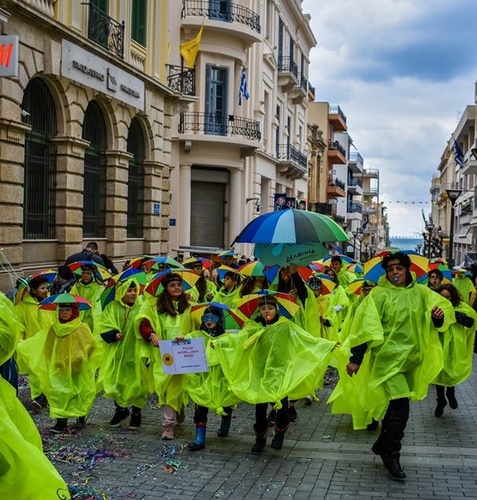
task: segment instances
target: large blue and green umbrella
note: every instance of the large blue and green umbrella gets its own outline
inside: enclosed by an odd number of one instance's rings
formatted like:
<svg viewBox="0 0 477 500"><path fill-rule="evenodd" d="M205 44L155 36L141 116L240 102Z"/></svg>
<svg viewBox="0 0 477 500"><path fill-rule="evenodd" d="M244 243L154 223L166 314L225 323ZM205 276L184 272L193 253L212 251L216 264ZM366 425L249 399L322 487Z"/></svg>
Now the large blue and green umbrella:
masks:
<svg viewBox="0 0 477 500"><path fill-rule="evenodd" d="M328 216L316 212L294 209L286 209L284 210L263 214L251 221L241 232L235 239L233 243L278 244L304 244L330 242L348 241L349 237L340 225Z"/></svg>

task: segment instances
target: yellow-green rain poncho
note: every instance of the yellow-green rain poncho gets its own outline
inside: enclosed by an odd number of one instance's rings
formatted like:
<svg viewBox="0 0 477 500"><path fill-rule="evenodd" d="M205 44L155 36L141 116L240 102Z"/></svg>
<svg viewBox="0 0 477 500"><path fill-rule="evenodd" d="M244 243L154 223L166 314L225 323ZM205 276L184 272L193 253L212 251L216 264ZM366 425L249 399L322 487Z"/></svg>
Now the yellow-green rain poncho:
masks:
<svg viewBox="0 0 477 500"><path fill-rule="evenodd" d="M93 308L80 311L80 317L83 322L87 324L92 332L94 331L94 322L96 318L101 312L101 306L98 300L105 287L102 283L98 283L93 273L93 280L86 284L81 281L79 281L72 286L70 293L73 295L77 295L83 297L91 303L92 307Z"/></svg>
<svg viewBox="0 0 477 500"><path fill-rule="evenodd" d="M32 338L25 341L18 346L18 355L28 367L28 373L34 373L39 380L42 393L46 396L50 407L50 417L55 418L66 418L88 416L96 394L95 377L97 362L94 356L95 343L90 328L77 317L66 323L60 323L57 318L50 328L42 330Z"/></svg>
<svg viewBox="0 0 477 500"><path fill-rule="evenodd" d="M462 301L455 309L456 313L461 312L472 318L474 321L473 327L466 327L457 323L451 324L448 330L439 332L439 337L443 350L444 365L441 371L436 378L433 383L439 385L450 387L456 386L469 378L472 372L473 353L475 333L477 326L477 314L472 307Z"/></svg>
<svg viewBox="0 0 477 500"><path fill-rule="evenodd" d="M458 272L454 278L452 279L452 283L459 292L463 300L466 304L470 304L470 299L475 289L474 285L470 279L462 273Z"/></svg>
<svg viewBox="0 0 477 500"><path fill-rule="evenodd" d="M21 335L22 339L26 339L32 337L41 330L46 328L53 324L55 316L54 312L41 309L38 307L39 303L30 293L26 293L23 299L14 306L15 313L21 325Z"/></svg>
<svg viewBox="0 0 477 500"><path fill-rule="evenodd" d="M14 388L0 376L0 499L41 499L45 498L69 500L71 498L66 484L59 474L43 453L41 437L32 419L17 397ZM21 328L13 312L13 307L10 301L0 292L0 365L12 356L20 338Z"/></svg>
<svg viewBox="0 0 477 500"><path fill-rule="evenodd" d="M221 336L236 335L226 332L219 337L212 337L206 332L201 330L197 330L186 336L193 338L198 338L203 337L205 342L208 368L208 372L194 373L185 375L186 381L186 389L190 397L195 404L205 407L221 415L225 415L224 407L234 407L242 401L231 391L229 383L224 374L215 348L211 347Z"/></svg>
<svg viewBox="0 0 477 500"><path fill-rule="evenodd" d="M357 308L354 318L341 348L343 366L340 370L341 377L328 402L333 404L332 413L344 413L352 415L355 428L362 428L371 421L371 417L378 420L383 417L390 399L409 398L414 401L421 400L427 396L428 388L443 367L443 356L437 330L433 325L430 313L435 305L444 311L444 325L438 329L444 332L455 320L454 310L450 302L425 286L413 282L406 287L396 287L383 276L379 281L379 286L375 287ZM348 362L350 349L366 343L368 347L358 372L352 378L346 374L345 367Z"/></svg>
<svg viewBox="0 0 477 500"><path fill-rule="evenodd" d="M299 399L314 392L321 384L335 343L315 337L284 317L280 317L275 323L265 326L251 320L242 332L236 335L226 335L214 340L214 345L220 364L233 392L243 401L252 404L271 402L279 409L281 400L287 396L291 399Z"/></svg>
<svg viewBox="0 0 477 500"><path fill-rule="evenodd" d="M160 350L149 343L144 341L141 336L141 358L149 360L153 376L153 380L154 388L158 396L160 404L166 404L172 407L175 411L179 412L188 403L188 396L184 389L185 379L183 375L166 375L163 370ZM160 340L172 340L181 335L186 335L195 329L193 320L190 314L190 308L186 309L183 313L172 316L166 313L158 313L157 308L157 298L153 297L148 297L146 294L136 320L139 324L144 319L148 320Z"/></svg>
<svg viewBox="0 0 477 500"><path fill-rule="evenodd" d="M149 375L144 361L140 359L140 350L142 339L139 339L135 331L138 326L135 319L141 307L141 301L139 295L134 305L130 306L124 303L123 299L131 284L135 284L139 293L140 283L133 277L115 285L114 300L109 303L95 321L95 335L96 341L100 346L101 357L99 374L97 382L98 388L104 389L104 397L113 399L121 407L135 406L143 409L148 396L152 389L148 381ZM101 334L113 331L123 334L123 340L107 343L102 339Z"/></svg>

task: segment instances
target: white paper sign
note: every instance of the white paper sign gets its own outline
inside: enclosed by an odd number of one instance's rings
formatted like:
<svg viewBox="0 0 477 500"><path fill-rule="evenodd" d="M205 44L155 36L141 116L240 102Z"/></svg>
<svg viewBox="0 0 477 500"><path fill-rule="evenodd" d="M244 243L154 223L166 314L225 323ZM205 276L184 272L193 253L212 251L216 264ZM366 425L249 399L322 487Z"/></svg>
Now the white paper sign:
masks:
<svg viewBox="0 0 477 500"><path fill-rule="evenodd" d="M170 375L177 374L207 372L208 366L205 353L205 347L204 338L199 338L187 339L183 341L170 340L160 341L159 346L164 374Z"/></svg>

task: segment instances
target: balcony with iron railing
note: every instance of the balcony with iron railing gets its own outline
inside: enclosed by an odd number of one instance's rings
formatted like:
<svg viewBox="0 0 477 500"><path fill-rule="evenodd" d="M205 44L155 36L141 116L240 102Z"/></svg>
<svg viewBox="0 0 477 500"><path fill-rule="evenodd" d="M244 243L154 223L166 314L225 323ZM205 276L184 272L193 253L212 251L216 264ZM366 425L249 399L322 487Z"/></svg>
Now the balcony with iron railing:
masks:
<svg viewBox="0 0 477 500"><path fill-rule="evenodd" d="M171 65L167 65L169 72L167 79L168 83L168 87L172 90L188 96L195 96L195 68L185 68L181 66Z"/></svg>
<svg viewBox="0 0 477 500"><path fill-rule="evenodd" d="M330 164L340 164L344 165L347 164L346 152L343 146L337 141L329 141L328 146L328 160Z"/></svg>
<svg viewBox="0 0 477 500"><path fill-rule="evenodd" d="M278 71L278 84L284 92L289 92L299 85L298 65L291 57L287 56L279 56L277 69Z"/></svg>
<svg viewBox="0 0 477 500"><path fill-rule="evenodd" d="M328 119L330 123L335 131L347 131L347 119L345 115L339 106L335 105L330 106Z"/></svg>
<svg viewBox="0 0 477 500"><path fill-rule="evenodd" d="M361 203L357 202L349 202L347 208L347 212L350 213L357 213L362 214L363 212L363 206Z"/></svg>
<svg viewBox="0 0 477 500"><path fill-rule="evenodd" d="M328 198L341 197L345 197L346 195L346 187L345 183L337 178L333 178L335 179L330 180L327 186L326 191Z"/></svg>
<svg viewBox="0 0 477 500"><path fill-rule="evenodd" d="M361 155L357 152L354 151L349 153L348 163L349 167L354 173L359 174L357 173L362 173L364 169L364 161Z"/></svg>
<svg viewBox="0 0 477 500"><path fill-rule="evenodd" d="M379 170L377 169L364 169L362 173L360 174L362 177L373 178L379 179Z"/></svg>
<svg viewBox="0 0 477 500"><path fill-rule="evenodd" d="M260 141L261 138L260 125L258 121L233 115L226 115L219 113L184 112L180 114L179 131L180 134L199 133L204 133L199 135L211 136L242 137L249 141Z"/></svg>
<svg viewBox="0 0 477 500"><path fill-rule="evenodd" d="M361 179L353 177L349 177L351 178L348 178L348 190L353 194L359 194L359 195L363 194L363 184Z"/></svg>
<svg viewBox="0 0 477 500"><path fill-rule="evenodd" d="M119 57L124 59L124 37L125 25L124 20L121 24L109 16L90 1L89 6L88 33L88 38Z"/></svg>
<svg viewBox="0 0 477 500"><path fill-rule="evenodd" d="M279 161L279 170L287 176L295 179L303 176L308 171L307 164L307 156L299 151L297 148L289 144L278 144L276 148L276 157Z"/></svg>
<svg viewBox="0 0 477 500"><path fill-rule="evenodd" d="M233 35L234 39L250 44L261 41L261 34L260 15L248 8L239 4L230 2L212 2L209 0L182 0L182 9L181 14L183 26L201 26L205 17L211 22L206 23L208 30L215 31L222 31L226 30L228 35Z"/></svg>

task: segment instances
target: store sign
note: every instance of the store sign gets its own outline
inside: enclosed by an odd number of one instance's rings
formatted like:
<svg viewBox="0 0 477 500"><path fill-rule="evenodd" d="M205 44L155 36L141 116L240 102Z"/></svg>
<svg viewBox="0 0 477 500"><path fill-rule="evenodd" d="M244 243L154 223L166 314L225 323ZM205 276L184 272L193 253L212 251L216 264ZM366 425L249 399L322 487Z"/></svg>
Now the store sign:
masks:
<svg viewBox="0 0 477 500"><path fill-rule="evenodd" d="M18 35L10 35L6 36L0 36L0 77L18 77L18 72L19 44L19 39Z"/></svg>
<svg viewBox="0 0 477 500"><path fill-rule="evenodd" d="M75 81L111 96L125 103L141 110L145 110L145 91L144 82L118 67L101 58L96 56L76 45L63 39L62 46L61 75Z"/></svg>

